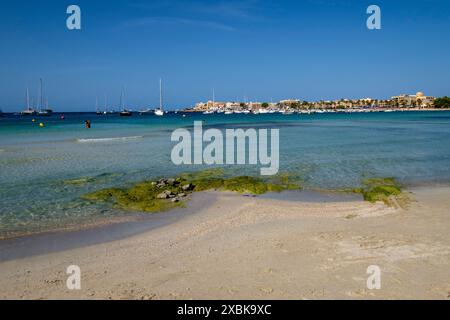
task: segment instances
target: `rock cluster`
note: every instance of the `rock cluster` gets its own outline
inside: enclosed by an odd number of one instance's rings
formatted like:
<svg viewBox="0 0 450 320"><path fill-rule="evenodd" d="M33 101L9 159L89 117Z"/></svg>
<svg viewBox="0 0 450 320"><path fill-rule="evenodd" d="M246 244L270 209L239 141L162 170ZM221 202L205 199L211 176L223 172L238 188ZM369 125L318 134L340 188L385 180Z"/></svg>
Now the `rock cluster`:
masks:
<svg viewBox="0 0 450 320"><path fill-rule="evenodd" d="M190 182L189 184L183 185L182 188L183 191L190 191L194 189L194 187Z"/></svg>
<svg viewBox="0 0 450 320"><path fill-rule="evenodd" d="M172 202L178 202L182 200L182 198L188 197L186 192L191 191L194 189L194 185L190 183L185 185L181 186L181 190L184 191L178 193L171 190L166 190L162 192L155 197L158 199L171 199ZM157 181L152 183L154 185L158 188L162 189L168 187L179 187L180 185L180 181L176 179L170 178L168 179L161 179Z"/></svg>
<svg viewBox="0 0 450 320"><path fill-rule="evenodd" d="M175 187L179 185L180 183L178 180L171 178L167 179L161 179L153 183L159 188L164 188L168 186L175 186Z"/></svg>
<svg viewBox="0 0 450 320"><path fill-rule="evenodd" d="M174 198L176 196L172 191L168 190L165 191L157 195L157 199L163 199Z"/></svg>

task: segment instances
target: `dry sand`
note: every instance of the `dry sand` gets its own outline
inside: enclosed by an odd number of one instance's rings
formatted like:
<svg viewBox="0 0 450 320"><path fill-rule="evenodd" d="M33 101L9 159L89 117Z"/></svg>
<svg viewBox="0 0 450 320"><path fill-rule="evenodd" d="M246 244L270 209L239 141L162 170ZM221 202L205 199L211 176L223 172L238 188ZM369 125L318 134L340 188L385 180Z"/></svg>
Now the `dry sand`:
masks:
<svg viewBox="0 0 450 320"><path fill-rule="evenodd" d="M202 208L195 213L145 232L117 240L83 247L7 261L0 263L0 298L11 299L260 299L450 299L450 187L411 189L412 201L407 209L389 208L382 204L372 204L361 201L346 201L318 203L246 197L230 193L203 193L194 195L193 203ZM82 274L81 291L71 291L66 288L66 267L73 264L80 266ZM381 267L381 290L370 290L366 288L367 268L372 264Z"/></svg>

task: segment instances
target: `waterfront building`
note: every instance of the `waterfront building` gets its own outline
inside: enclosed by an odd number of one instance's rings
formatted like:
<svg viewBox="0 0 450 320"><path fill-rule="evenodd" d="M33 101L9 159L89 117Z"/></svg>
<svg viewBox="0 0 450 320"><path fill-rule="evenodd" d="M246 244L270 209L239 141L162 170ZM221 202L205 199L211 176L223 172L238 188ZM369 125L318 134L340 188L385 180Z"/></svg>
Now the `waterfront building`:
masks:
<svg viewBox="0 0 450 320"><path fill-rule="evenodd" d="M423 92L418 92L414 95L400 94L402 95L392 97L392 101L394 106L403 107L409 107L407 108L416 107L423 108L432 106L435 99L434 97L429 96L425 96Z"/></svg>

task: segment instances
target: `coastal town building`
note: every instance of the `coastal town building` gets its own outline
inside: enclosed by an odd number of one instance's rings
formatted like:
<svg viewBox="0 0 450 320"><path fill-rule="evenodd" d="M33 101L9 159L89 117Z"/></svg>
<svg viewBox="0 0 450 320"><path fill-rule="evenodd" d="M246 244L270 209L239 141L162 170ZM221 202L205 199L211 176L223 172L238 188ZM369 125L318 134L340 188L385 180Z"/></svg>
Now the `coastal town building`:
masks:
<svg viewBox="0 0 450 320"><path fill-rule="evenodd" d="M244 111L249 112L260 113L265 110L270 111L290 111L294 110L313 111L319 110L326 111L326 110L333 111L347 110L351 111L366 110L368 111L375 110L406 108L410 109L415 108L420 109L433 107L435 98L430 96L426 96L423 92L418 92L413 95L403 94L395 96L390 99L374 99L369 97L358 99L352 99L344 98L336 100L323 100L312 102L304 101L297 99L289 99L281 100L277 103L257 102L215 102L211 101L198 103L190 110L196 112L225 112L229 111L240 112Z"/></svg>
<svg viewBox="0 0 450 320"><path fill-rule="evenodd" d="M250 102L248 105L249 109L253 110L257 110L263 107L263 103L259 102Z"/></svg>
<svg viewBox="0 0 450 320"><path fill-rule="evenodd" d="M300 104L301 101L297 99L288 99L286 100L281 100L279 103L280 105L288 107L294 107Z"/></svg>
<svg viewBox="0 0 450 320"><path fill-rule="evenodd" d="M391 101L392 100L395 106L402 107L406 107L410 108L413 107L417 107L421 108L430 107L433 103L435 99L434 97L426 96L422 92L418 92L414 95L410 95L402 94L401 95L392 97Z"/></svg>

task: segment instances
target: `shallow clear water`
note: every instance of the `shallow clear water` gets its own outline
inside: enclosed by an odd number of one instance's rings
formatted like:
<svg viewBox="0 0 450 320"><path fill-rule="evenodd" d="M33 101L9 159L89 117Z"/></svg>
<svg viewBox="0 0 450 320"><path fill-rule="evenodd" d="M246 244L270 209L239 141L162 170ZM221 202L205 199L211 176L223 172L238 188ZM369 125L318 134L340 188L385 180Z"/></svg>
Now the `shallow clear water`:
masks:
<svg viewBox="0 0 450 320"><path fill-rule="evenodd" d="M169 140L172 130L182 127L192 127L194 120L204 120L205 127L228 128L280 128L280 171L288 171L301 176L307 188L333 189L358 186L364 176L393 176L406 185L445 183L450 182L450 112L397 112L395 113L291 115L272 114L260 115L214 115L188 114L184 118L179 114L172 114L162 117L135 115L129 118L122 118L116 115L102 116L91 114L65 114L65 121L56 114L50 118L36 118L36 124L31 121L32 117L6 116L0 119L0 236L13 232L40 231L117 215L122 213L105 207L90 205L80 199L80 195L90 191L110 186L122 185L149 178L174 175L180 172L205 169L205 166L174 166L169 157L174 144ZM233 167L228 168L237 174L258 174L259 167ZM89 178L88 183L68 183L68 180ZM86 118L92 121L92 129L86 130L83 123ZM45 123L44 129L38 126L39 121Z"/></svg>

